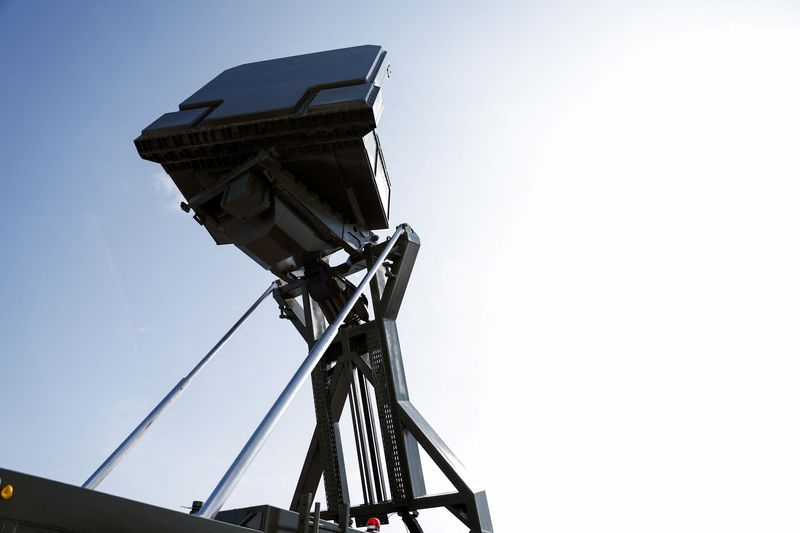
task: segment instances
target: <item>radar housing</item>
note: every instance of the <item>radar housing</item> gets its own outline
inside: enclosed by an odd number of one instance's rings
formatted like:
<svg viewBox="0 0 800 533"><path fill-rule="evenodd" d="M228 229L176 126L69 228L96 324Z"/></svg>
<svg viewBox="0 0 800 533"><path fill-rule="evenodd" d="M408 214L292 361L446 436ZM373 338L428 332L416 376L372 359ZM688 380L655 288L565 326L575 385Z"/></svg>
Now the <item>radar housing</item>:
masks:
<svg viewBox="0 0 800 533"><path fill-rule="evenodd" d="M206 228L217 244L233 244L262 266L285 279L302 267L342 248L353 255L377 238L371 231L388 228L391 187L376 129L382 110L382 87L389 71L386 52L379 46L366 45L244 64L224 71L181 103L178 111L166 113L147 126L134 142L141 157L160 164L187 200L181 206Z"/></svg>

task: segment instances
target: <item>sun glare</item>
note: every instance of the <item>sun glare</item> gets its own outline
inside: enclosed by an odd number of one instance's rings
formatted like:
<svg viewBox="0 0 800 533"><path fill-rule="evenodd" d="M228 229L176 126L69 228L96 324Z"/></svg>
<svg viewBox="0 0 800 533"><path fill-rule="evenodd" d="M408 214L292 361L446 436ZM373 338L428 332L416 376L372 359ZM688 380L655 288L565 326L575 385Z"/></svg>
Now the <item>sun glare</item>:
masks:
<svg viewBox="0 0 800 533"><path fill-rule="evenodd" d="M525 289L513 296L510 311L497 316L491 339L513 339L495 347L501 353L515 354L512 368L497 369L495 395L503 401L487 406L498 434L512 422L500 416L510 396L529 411L527 448L508 453L510 470L521 454L532 459L527 484L499 490L498 499L531 492L541 530L593 530L597 524L616 524L626 531L645 523L647 531L708 528L764 530L794 520L775 509L789 510L788 499L800 496L792 477L800 473L794 449L800 445L800 434L780 421L794 419L798 397L790 376L797 375L800 253L798 247L800 83L800 36L785 30L744 25L728 25L619 39L618 45L598 53L597 60L563 97L565 111L533 157L531 186L522 200L527 208L507 242L514 253L526 253ZM751 454L765 445L775 453L769 456ZM482 468L498 468L496 456ZM681 511L663 516L669 507Z"/></svg>

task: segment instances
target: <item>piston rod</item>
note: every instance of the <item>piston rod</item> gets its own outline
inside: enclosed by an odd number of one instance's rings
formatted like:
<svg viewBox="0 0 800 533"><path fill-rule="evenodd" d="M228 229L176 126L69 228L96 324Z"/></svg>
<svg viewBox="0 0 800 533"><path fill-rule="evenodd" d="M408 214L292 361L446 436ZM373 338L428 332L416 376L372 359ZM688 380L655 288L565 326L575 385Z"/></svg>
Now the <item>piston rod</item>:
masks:
<svg viewBox="0 0 800 533"><path fill-rule="evenodd" d="M197 516L213 519L225 503L286 410L289 405L333 341L340 327L371 280L379 270L399 239L405 231L405 225L400 225L395 231L335 320L330 324L316 343L245 445L197 514Z"/></svg>
<svg viewBox="0 0 800 533"><path fill-rule="evenodd" d="M83 484L82 488L94 489L99 485L141 438L150 427L172 404L190 384L197 375L210 361L268 295L272 293L279 283L275 280L265 291L250 307L241 317L185 377L179 381L176 385L99 467Z"/></svg>

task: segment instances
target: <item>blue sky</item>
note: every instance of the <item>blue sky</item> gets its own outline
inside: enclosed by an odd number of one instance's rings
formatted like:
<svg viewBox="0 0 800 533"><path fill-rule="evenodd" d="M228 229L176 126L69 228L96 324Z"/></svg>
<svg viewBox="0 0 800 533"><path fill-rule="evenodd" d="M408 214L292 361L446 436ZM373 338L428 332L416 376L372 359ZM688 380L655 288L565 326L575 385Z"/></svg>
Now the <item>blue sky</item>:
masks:
<svg viewBox="0 0 800 533"><path fill-rule="evenodd" d="M547 531L796 530L800 435L796 425L800 300L798 128L800 10L792 2L469 2L415 3L111 2L0 1L3 122L0 131L4 207L0 213L2 315L0 465L78 485L231 324L272 278L237 250L219 246L177 207L175 193L156 165L139 159L132 142L141 129L227 67L251 61L367 43L388 48L392 70L380 132L393 184L392 223L409 222L424 243L399 323L412 400L487 489L497 531L514 530L523 515L527 529ZM173 508L206 497L304 355L300 339L267 302L206 372L107 480L101 490ZM310 392L305 389L229 503L287 505L313 424ZM458 530L448 517L429 512L421 521L440 532ZM428 484L436 491L448 488L434 473Z"/></svg>

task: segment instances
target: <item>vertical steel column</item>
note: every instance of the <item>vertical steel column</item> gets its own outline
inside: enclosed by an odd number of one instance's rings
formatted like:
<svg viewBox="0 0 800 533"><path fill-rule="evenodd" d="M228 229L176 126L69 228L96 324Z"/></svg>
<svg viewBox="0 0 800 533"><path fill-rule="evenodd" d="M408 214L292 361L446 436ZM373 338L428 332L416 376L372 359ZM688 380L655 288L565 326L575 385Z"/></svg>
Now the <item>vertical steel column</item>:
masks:
<svg viewBox="0 0 800 533"><path fill-rule="evenodd" d="M360 373L359 369L353 368L351 372L350 397L351 414L356 445L357 456L362 488L364 503L370 504L375 502L375 495L370 461L362 406L357 384Z"/></svg>
<svg viewBox="0 0 800 533"><path fill-rule="evenodd" d="M202 370L266 297L279 285L276 280L266 290L190 372L182 379L178 383L161 401L83 484L81 488L95 489L125 456L158 418L181 394L190 384L197 374Z"/></svg>
<svg viewBox="0 0 800 533"><path fill-rule="evenodd" d="M336 509L350 501L346 471L341 449L340 435L337 424L341 413L335 413L331 403L334 391L340 381L344 380L342 368L336 367L330 369L326 360L322 358L311 373L312 392L316 422L316 430L318 437L318 451L321 458L327 507L331 509ZM309 350L313 349L314 345L325 331L325 317L320 305L311 297L307 283L303 285L303 304L306 311L306 321L309 325ZM338 379L333 378L340 375Z"/></svg>
<svg viewBox="0 0 800 533"><path fill-rule="evenodd" d="M213 519L229 497L236 485L248 468L286 410L289 405L333 341L339 329L364 291L400 238L405 232L405 225L400 225L396 230L334 321L328 327L298 369L264 418L198 513L198 516Z"/></svg>
<svg viewBox="0 0 800 533"><path fill-rule="evenodd" d="M358 377L362 402L364 407L365 427L373 476L373 482L375 487L376 501L381 502L388 498L386 496L383 462L378 447L377 432L373 407L374 402L370 390L369 385L363 374L359 373Z"/></svg>
<svg viewBox="0 0 800 533"><path fill-rule="evenodd" d="M319 441L318 439L319 452L322 459L326 502L329 509L335 509L344 504L350 502L346 473L340 451L341 447L340 436L337 431L339 417L335 417L331 407L332 381L325 361L320 361L311 373L312 389ZM338 369L341 373L340 380L347 380L346 373Z"/></svg>
<svg viewBox="0 0 800 533"><path fill-rule="evenodd" d="M419 246L419 240L410 229L398 244L398 253L387 266L387 282L382 289L375 279L371 285L375 319L367 336L370 364L385 461L389 492L393 502L402 504L426 493L418 446L402 425L397 408L397 400L408 400L408 392L395 321ZM377 258L373 260L383 263L383 259Z"/></svg>

